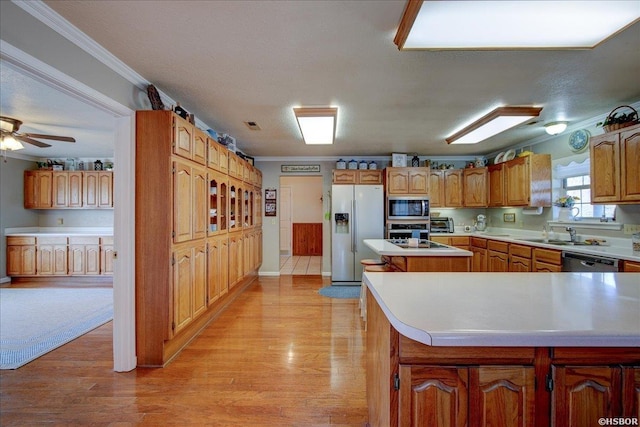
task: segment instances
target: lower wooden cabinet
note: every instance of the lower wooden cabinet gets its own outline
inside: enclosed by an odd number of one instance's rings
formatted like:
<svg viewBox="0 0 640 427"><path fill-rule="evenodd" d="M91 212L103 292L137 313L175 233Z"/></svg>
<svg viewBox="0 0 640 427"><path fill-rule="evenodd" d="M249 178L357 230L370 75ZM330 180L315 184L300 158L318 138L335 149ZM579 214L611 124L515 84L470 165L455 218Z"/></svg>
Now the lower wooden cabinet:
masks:
<svg viewBox="0 0 640 427"><path fill-rule="evenodd" d="M174 252L172 261L173 267L173 319L171 323L171 327L170 336L177 334L183 330L187 325L201 314L207 307L206 300L207 296L206 289L207 282L206 267L206 244L202 242L199 244L185 247Z"/></svg>
<svg viewBox="0 0 640 427"><path fill-rule="evenodd" d="M228 274L229 252L229 243L227 234L208 239L208 249L207 280L208 304L211 305L217 301L228 292Z"/></svg>
<svg viewBox="0 0 640 427"><path fill-rule="evenodd" d="M626 272L640 272L640 262L626 261L624 261L623 267L623 271Z"/></svg>
<svg viewBox="0 0 640 427"><path fill-rule="evenodd" d="M36 241L35 237L19 237L7 236L7 276L31 276L36 275Z"/></svg>
<svg viewBox="0 0 640 427"><path fill-rule="evenodd" d="M41 237L37 238L36 255L36 271L38 276L66 276L68 273L68 256L67 237Z"/></svg>
<svg viewBox="0 0 640 427"><path fill-rule="evenodd" d="M487 240L483 238L471 237L470 241L471 245L470 249L473 253L472 264L472 272L484 272L488 271L488 259Z"/></svg>
<svg viewBox="0 0 640 427"><path fill-rule="evenodd" d="M541 248L533 248L533 262L532 271L537 272L562 272L562 252L556 250Z"/></svg>
<svg viewBox="0 0 640 427"><path fill-rule="evenodd" d="M100 275L100 246L99 237L69 237L69 264L68 271L69 275Z"/></svg>

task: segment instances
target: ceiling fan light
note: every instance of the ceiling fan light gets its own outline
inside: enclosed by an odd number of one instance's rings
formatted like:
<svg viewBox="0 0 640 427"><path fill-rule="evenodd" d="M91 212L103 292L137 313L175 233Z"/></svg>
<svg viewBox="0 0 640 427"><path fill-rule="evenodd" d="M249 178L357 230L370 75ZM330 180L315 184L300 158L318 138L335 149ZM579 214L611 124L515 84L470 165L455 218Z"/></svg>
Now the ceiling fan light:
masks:
<svg viewBox="0 0 640 427"><path fill-rule="evenodd" d="M337 117L337 108L294 108L294 113L304 141L308 145L328 145L334 143Z"/></svg>
<svg viewBox="0 0 640 427"><path fill-rule="evenodd" d="M565 122L553 122L545 125L545 130L547 134L552 135L556 135L562 133L567 127L567 123Z"/></svg>
<svg viewBox="0 0 640 427"><path fill-rule="evenodd" d="M24 146L17 140L11 136L4 136L0 141L0 150L7 150L14 151L22 149L24 149Z"/></svg>

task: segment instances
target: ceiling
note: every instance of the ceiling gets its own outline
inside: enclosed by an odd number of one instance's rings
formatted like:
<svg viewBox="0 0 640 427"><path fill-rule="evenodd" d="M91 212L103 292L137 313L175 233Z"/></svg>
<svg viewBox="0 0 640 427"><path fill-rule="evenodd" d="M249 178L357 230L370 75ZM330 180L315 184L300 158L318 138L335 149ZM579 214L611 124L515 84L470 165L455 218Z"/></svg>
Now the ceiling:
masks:
<svg viewBox="0 0 640 427"><path fill-rule="evenodd" d="M213 129L232 135L243 152L256 157L307 156L386 156L395 151L432 156L485 155L522 142L544 138L543 124L562 119L574 124L601 117L619 105L640 100L640 21L592 50L550 51L399 51L392 42L406 2L400 1L128 1L77 1L63 1L45 1L46 4ZM59 99L23 76L2 71L2 112L23 119L25 132L66 134L78 138L77 146L97 148L102 142L81 136L87 126L95 122L82 115L95 113L76 108L71 99ZM535 124L523 125L477 145L447 145L444 138L501 104L544 107ZM291 108L297 106L338 106L337 142L332 146L304 146ZM256 121L262 130L252 131L243 122ZM630 2L630 7L640 7L638 0ZM13 88L5 94L6 84Z"/></svg>

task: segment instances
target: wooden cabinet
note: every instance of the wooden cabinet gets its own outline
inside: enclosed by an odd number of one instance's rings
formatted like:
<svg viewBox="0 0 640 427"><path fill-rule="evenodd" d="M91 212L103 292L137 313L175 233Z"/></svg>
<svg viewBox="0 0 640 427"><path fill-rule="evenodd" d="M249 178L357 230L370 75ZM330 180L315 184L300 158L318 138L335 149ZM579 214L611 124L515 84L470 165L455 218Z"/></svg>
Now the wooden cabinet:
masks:
<svg viewBox="0 0 640 427"><path fill-rule="evenodd" d="M488 271L488 259L487 240L483 238L471 237L470 241L471 245L470 249L473 253L472 264L472 272L484 272Z"/></svg>
<svg viewBox="0 0 640 427"><path fill-rule="evenodd" d="M626 272L640 272L640 262L629 261L625 260L623 264L623 271Z"/></svg>
<svg viewBox="0 0 640 427"><path fill-rule="evenodd" d="M383 184L382 170L360 170L334 169L332 172L332 184L349 184L376 185Z"/></svg>
<svg viewBox="0 0 640 427"><path fill-rule="evenodd" d="M66 276L68 273L68 244L67 237L38 237L36 249L36 273L40 276Z"/></svg>
<svg viewBox="0 0 640 427"><path fill-rule="evenodd" d="M430 207L444 207L445 202L444 187L444 170L429 170L429 185Z"/></svg>
<svg viewBox="0 0 640 427"><path fill-rule="evenodd" d="M505 242L500 241L490 240L487 245L488 253L488 272L509 272L509 261L508 248L509 244Z"/></svg>
<svg viewBox="0 0 640 427"><path fill-rule="evenodd" d="M529 272L532 270L531 265L532 247L530 246L523 245L511 243L509 246L509 272Z"/></svg>
<svg viewBox="0 0 640 427"><path fill-rule="evenodd" d="M470 246L470 237L464 236L449 236L435 235L431 235L429 240L436 242L466 250L469 250Z"/></svg>
<svg viewBox="0 0 640 427"><path fill-rule="evenodd" d="M463 171L459 169L455 170L444 170L444 207L464 207L463 196L464 198L463 189Z"/></svg>
<svg viewBox="0 0 640 427"><path fill-rule="evenodd" d="M545 206L551 206L551 159L549 154L533 154L525 157L519 157L505 163L504 172L505 206L530 206L534 207Z"/></svg>
<svg viewBox="0 0 640 427"><path fill-rule="evenodd" d="M73 236L69 238L69 266L68 270L70 275L100 275L100 237L81 237Z"/></svg>
<svg viewBox="0 0 640 427"><path fill-rule="evenodd" d="M7 276L30 276L36 274L36 241L35 237L27 237L7 236Z"/></svg>
<svg viewBox="0 0 640 427"><path fill-rule="evenodd" d="M100 275L112 275L114 271L114 267L113 264L115 252L114 251L114 240L112 236L107 237L100 237Z"/></svg>
<svg viewBox="0 0 640 427"><path fill-rule="evenodd" d="M533 255L532 262L533 260L532 271L537 272L562 272L562 252L555 250L543 248L533 248Z"/></svg>
<svg viewBox="0 0 640 427"><path fill-rule="evenodd" d="M53 180L52 191L52 208L78 208L83 206L83 194L82 189L83 177L82 172L53 172L52 175Z"/></svg>
<svg viewBox="0 0 640 427"><path fill-rule="evenodd" d="M488 168L484 167L479 168L469 168L463 169L463 181L462 185L463 189L463 203L465 207L484 207L488 206Z"/></svg>
<svg viewBox="0 0 640 427"><path fill-rule="evenodd" d="M261 191L261 172L170 111L148 111L136 113L136 287L136 338L138 366L162 366L170 360L226 306L225 299L237 296L256 275L256 271L244 269L255 265L258 253L253 244L246 255L251 262L245 265L243 231L249 234L248 240L256 240L258 220L254 213L261 212L256 205Z"/></svg>
<svg viewBox="0 0 640 427"><path fill-rule="evenodd" d="M96 209L113 209L113 172L109 171L48 171L38 170L36 171L24 171L24 208L29 209L75 209L79 208Z"/></svg>
<svg viewBox="0 0 640 427"><path fill-rule="evenodd" d="M640 202L640 126L634 126L617 131L593 137L590 142L591 194L591 203L612 203L623 204Z"/></svg>
<svg viewBox="0 0 640 427"><path fill-rule="evenodd" d="M489 194L488 207L505 206L504 174L504 163L499 163L488 167Z"/></svg>
<svg viewBox="0 0 640 427"><path fill-rule="evenodd" d="M92 209L113 208L113 172L109 171L100 171L96 172L82 172L83 180L82 186L83 196L83 207Z"/></svg>
<svg viewBox="0 0 640 427"><path fill-rule="evenodd" d="M25 171L24 176L24 205L25 209L36 209L51 208L53 203L52 196L53 198L53 172L49 171Z"/></svg>
<svg viewBox="0 0 640 427"><path fill-rule="evenodd" d="M429 169L420 167L408 167L404 168L392 167L390 168L386 168L386 190L387 194L414 194L425 195L429 193Z"/></svg>

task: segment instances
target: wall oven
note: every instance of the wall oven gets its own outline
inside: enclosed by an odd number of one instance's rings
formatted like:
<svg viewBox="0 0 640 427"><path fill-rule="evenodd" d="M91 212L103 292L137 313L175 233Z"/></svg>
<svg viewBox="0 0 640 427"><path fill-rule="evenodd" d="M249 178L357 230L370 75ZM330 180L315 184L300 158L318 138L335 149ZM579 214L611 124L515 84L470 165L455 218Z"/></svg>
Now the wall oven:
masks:
<svg viewBox="0 0 640 427"><path fill-rule="evenodd" d="M422 196L391 196L387 198L387 220L417 220L428 221L430 216L429 211L429 198Z"/></svg>

